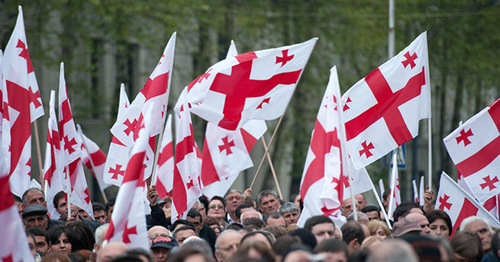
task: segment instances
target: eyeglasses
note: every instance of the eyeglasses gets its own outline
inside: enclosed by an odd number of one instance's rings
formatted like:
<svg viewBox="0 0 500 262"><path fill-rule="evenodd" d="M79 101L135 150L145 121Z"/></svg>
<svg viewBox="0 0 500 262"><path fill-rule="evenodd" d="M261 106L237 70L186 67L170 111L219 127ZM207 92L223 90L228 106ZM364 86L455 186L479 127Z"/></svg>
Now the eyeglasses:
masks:
<svg viewBox="0 0 500 262"><path fill-rule="evenodd" d="M213 205L208 208L213 209L223 209L224 207L225 206L219 205L215 206L217 205Z"/></svg>

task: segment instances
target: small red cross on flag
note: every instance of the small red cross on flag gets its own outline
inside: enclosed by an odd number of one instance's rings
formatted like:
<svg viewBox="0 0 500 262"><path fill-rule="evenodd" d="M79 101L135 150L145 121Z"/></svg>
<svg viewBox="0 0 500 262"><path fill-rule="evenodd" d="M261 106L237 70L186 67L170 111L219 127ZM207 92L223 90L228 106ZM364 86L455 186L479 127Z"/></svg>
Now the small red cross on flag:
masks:
<svg viewBox="0 0 500 262"><path fill-rule="evenodd" d="M345 124L347 141L347 149L357 169L373 162L418 135L419 120L430 117L430 95L429 68L426 31L419 36L407 47L398 54L376 69L363 79L358 82L343 95L344 120Z"/></svg>

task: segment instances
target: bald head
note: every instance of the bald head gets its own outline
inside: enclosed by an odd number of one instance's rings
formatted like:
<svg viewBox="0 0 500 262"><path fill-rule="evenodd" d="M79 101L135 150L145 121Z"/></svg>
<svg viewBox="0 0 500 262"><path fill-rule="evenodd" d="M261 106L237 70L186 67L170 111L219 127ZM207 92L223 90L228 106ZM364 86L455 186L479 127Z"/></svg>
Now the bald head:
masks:
<svg viewBox="0 0 500 262"><path fill-rule="evenodd" d="M422 229L422 230L421 234L428 235L431 233L429 226L429 222L426 216L423 215L419 213L410 213L404 218L411 220L416 221L418 225L420 225Z"/></svg>
<svg viewBox="0 0 500 262"><path fill-rule="evenodd" d="M106 245L100 249L99 253L97 255L97 262L109 262L111 259L120 255L129 249L129 247L125 244L121 242L111 242Z"/></svg>
<svg viewBox="0 0 500 262"><path fill-rule="evenodd" d="M152 226L148 231L149 246L151 246L152 242L153 239L159 236L172 236L171 232L169 230L162 226Z"/></svg>

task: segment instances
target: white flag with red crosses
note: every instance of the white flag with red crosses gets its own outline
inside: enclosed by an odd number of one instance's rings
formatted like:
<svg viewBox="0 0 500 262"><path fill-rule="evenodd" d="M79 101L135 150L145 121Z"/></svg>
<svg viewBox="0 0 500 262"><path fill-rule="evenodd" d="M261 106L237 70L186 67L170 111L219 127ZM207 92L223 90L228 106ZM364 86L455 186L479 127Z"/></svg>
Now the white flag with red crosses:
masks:
<svg viewBox="0 0 500 262"><path fill-rule="evenodd" d="M480 202L484 202L496 194L500 193L500 126L500 98L471 118L451 133L443 140L445 145L452 160L456 165L462 179L464 179L472 192Z"/></svg>
<svg viewBox="0 0 500 262"><path fill-rule="evenodd" d="M99 147L96 143L85 135L81 129L80 125L77 125L77 131L82 142L80 145L82 153L82 160L86 167L90 170L92 174L96 179L99 185L101 191L105 191L104 190L111 185L105 182L104 181L104 171L106 160L106 155Z"/></svg>
<svg viewBox="0 0 500 262"><path fill-rule="evenodd" d="M172 128L172 117L173 116L169 115L166 123L161 143L157 166L157 171L156 189L160 198L163 199L168 196L170 196L170 192L172 191L173 185L174 161L173 149Z"/></svg>
<svg viewBox="0 0 500 262"><path fill-rule="evenodd" d="M278 118L283 115L287 107L316 42L317 37L303 43L289 46L246 53L227 58L214 65L188 85L188 101L192 106L192 112L206 120L228 130L235 130L242 127L246 122L252 119L271 120Z"/></svg>
<svg viewBox="0 0 500 262"><path fill-rule="evenodd" d="M470 216L478 216L487 220L492 227L500 227L500 222L486 210L471 196L465 191L445 173L443 172L440 179L439 191L436 197L436 201L435 208L445 211L449 215L453 225L453 230L451 235L459 228L462 220Z"/></svg>
<svg viewBox="0 0 500 262"><path fill-rule="evenodd" d="M347 149L352 158L356 168L361 168L373 162L418 135L419 120L431 117L429 69L426 32L424 32L402 51L358 82L343 95L343 107L347 141Z"/></svg>

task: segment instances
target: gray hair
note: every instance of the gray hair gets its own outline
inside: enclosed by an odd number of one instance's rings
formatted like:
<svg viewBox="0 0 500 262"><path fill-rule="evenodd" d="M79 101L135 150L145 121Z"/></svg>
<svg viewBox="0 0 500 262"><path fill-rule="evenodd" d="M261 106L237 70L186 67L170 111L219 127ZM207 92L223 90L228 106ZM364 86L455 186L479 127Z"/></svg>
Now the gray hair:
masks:
<svg viewBox="0 0 500 262"><path fill-rule="evenodd" d="M295 203L289 202L285 202L281 207L279 211L282 214L288 212L290 212L295 211L300 212L299 208Z"/></svg>
<svg viewBox="0 0 500 262"><path fill-rule="evenodd" d="M484 222L487 226L488 230L492 233L494 233L489 222L485 219L477 216L472 216L465 218L461 223L459 230L460 231L465 231L465 228L471 223L476 221L480 221Z"/></svg>
<svg viewBox="0 0 500 262"><path fill-rule="evenodd" d="M260 208L261 203L261 199L269 195L273 195L278 201L279 199L276 192L275 192L271 190L264 190L262 191L258 194L257 199L259 207Z"/></svg>
<svg viewBox="0 0 500 262"><path fill-rule="evenodd" d="M101 247L103 242L109 227L109 223L106 223L96 228L95 233L95 242Z"/></svg>

